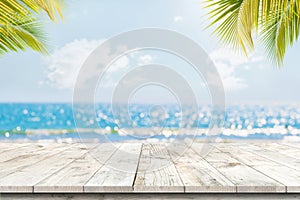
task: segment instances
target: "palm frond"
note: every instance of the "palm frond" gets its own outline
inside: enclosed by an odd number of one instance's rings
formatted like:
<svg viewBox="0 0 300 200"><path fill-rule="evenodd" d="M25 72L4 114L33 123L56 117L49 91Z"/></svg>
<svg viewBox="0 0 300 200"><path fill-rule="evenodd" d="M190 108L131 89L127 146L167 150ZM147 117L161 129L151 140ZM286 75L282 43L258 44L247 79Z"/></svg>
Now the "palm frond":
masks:
<svg viewBox="0 0 300 200"><path fill-rule="evenodd" d="M253 41L251 33L251 29L252 25L251 20L251 16L247 15L248 12L250 14L249 8L252 0L206 0L207 4L206 8L212 9L208 14L211 19L214 19L208 27L218 24L218 25L214 32L222 39L220 40L234 49L234 50L238 50L241 48L246 55L248 50L253 48Z"/></svg>
<svg viewBox="0 0 300 200"><path fill-rule="evenodd" d="M62 17L61 11L63 0L1 0L0 3L0 55L6 52L10 51L14 51L25 50L29 48L37 52L46 53L45 42L46 44L45 34L42 30L40 20L37 19L38 14L42 12L46 12L49 17L52 21L56 21L56 17L57 13Z"/></svg>
<svg viewBox="0 0 300 200"><path fill-rule="evenodd" d="M63 18L62 12L61 10L63 6L63 0L19 0L23 3L32 11L36 13L40 13L42 11L46 12L50 19L54 21L56 21L56 12L58 13L62 20Z"/></svg>
<svg viewBox="0 0 300 200"><path fill-rule="evenodd" d="M47 53L47 51L45 47L45 39L42 35L43 32L40 25L37 21L33 20L24 19L20 19L12 24L5 25L0 25L0 54L10 51L27 50L25 49L30 48L33 50L43 53Z"/></svg>
<svg viewBox="0 0 300 200"><path fill-rule="evenodd" d="M222 41L231 47L235 50L242 49L246 54L253 49L253 32L256 32L265 46L267 54L271 60L276 61L279 66L281 66L287 49L290 46L299 38L300 30L300 0L207 0L207 8L213 9L207 13L213 20L210 25L218 24L218 25L214 32L220 37Z"/></svg>
<svg viewBox="0 0 300 200"><path fill-rule="evenodd" d="M260 30L261 39L271 60L276 61L278 66L282 66L284 57L286 53L287 48L292 45L298 39L300 32L300 13L298 9L299 7L299 0L291 0L289 1L277 1L278 5L274 4L273 7L276 8L269 12L269 16L266 20L261 22L261 32Z"/></svg>

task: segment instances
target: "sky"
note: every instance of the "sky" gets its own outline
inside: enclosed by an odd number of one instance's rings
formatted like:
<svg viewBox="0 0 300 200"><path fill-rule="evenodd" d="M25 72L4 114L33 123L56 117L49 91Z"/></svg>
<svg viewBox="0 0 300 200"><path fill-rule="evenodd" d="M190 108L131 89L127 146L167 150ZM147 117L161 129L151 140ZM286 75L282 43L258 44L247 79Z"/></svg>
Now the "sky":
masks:
<svg viewBox="0 0 300 200"><path fill-rule="evenodd" d="M234 54L228 49L220 45L216 36L212 35L213 29L204 29L208 22L201 0L193 0L185 1L181 0L147 1L129 0L123 1L73 0L68 1L64 9L64 20L55 24L44 19L44 28L48 38L48 46L50 55L44 56L29 50L25 52L9 53L0 58L0 102L72 102L73 90L75 81L82 64L90 53L104 41L123 32L146 27L154 27L172 30L185 35L199 44L215 63L224 85L227 104L246 104L295 103L299 102L300 96L298 90L300 83L300 69L298 59L300 48L300 41L288 50L284 62L284 67L280 69L270 63L264 53L263 49L258 44L255 51L247 58ZM187 79L197 86L202 87L202 81L192 77L192 72L185 71L189 66L174 58L159 52L140 52L140 54L121 58L113 64L111 70L116 73L115 79L119 78L123 68L137 64L145 64L153 62L167 64L181 70ZM146 94L137 94L144 102L154 97L161 100L160 93L153 88L147 90ZM109 92L114 85L107 80L103 90ZM205 98L210 97L206 90L201 90L199 96Z"/></svg>

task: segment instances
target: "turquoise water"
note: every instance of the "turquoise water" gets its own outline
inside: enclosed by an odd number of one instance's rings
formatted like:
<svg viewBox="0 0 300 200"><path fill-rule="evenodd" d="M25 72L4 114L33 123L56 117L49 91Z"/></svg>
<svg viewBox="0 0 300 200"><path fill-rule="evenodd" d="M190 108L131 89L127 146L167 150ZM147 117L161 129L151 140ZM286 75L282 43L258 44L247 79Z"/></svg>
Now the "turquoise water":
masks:
<svg viewBox="0 0 300 200"><path fill-rule="evenodd" d="M196 137L205 137L205 130L209 127L210 119L210 107L204 106L197 109L191 108L188 114L185 114L186 118L182 121L182 114L179 107L168 105L163 106L164 111L163 118L152 116L153 112L149 111L149 105L137 105L123 106L119 112L120 116L116 119L112 113L110 106L107 104L98 104L93 112L87 113L87 105L80 105L74 114L72 110L72 104L0 104L0 139L19 139L26 138L35 140L36 139L79 138L75 128L83 130L85 138L97 138L101 140L104 135L112 140L119 140L136 138L129 135L119 133L120 128L135 128L147 130L156 127L173 130L174 135L169 133L167 135L163 133L151 136L151 137L160 139L173 137L180 132L181 136L190 135L192 131L185 131L200 128L203 132ZM300 107L279 105L281 106L230 106L226 108L224 130L220 137L225 138L270 139L281 139L287 136L300 136ZM122 113L129 112L130 122L122 120ZM93 131L97 129L102 131Z"/></svg>

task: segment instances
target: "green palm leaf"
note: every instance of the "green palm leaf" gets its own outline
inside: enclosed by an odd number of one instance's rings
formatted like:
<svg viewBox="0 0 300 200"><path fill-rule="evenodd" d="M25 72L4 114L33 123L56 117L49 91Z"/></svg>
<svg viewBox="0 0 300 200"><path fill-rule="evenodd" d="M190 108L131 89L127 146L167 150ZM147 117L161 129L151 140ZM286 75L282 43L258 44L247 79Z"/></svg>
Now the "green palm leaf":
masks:
<svg viewBox="0 0 300 200"><path fill-rule="evenodd" d="M63 0L21 0L30 10L34 12L39 13L42 11L45 11L48 15L51 20L56 21L56 11L60 16L62 18L63 18L62 11L61 13L61 9L63 6Z"/></svg>
<svg viewBox="0 0 300 200"><path fill-rule="evenodd" d="M235 50L241 49L246 55L254 49L253 34L257 33L259 39L265 46L267 54L272 61L276 61L279 66L281 66L287 49L290 46L298 39L300 32L300 0L206 0L208 8L212 10L207 13L213 21L211 22L210 26L217 24L215 31L222 41L231 47Z"/></svg>
<svg viewBox="0 0 300 200"><path fill-rule="evenodd" d="M0 25L0 42L2 46L2 49L0 46L0 54L10 51L27 50L25 49L30 48L34 50L42 53L46 53L47 52L45 46L44 48L45 39L42 35L42 31L40 27L40 24L33 20L33 21L26 19L22 19L24 20L19 20L13 23L5 25L6 26Z"/></svg>
<svg viewBox="0 0 300 200"><path fill-rule="evenodd" d="M37 15L42 12L46 12L49 17L52 21L56 21L56 12L62 17L61 10L62 4L62 0L1 0L0 3L0 55L7 52L12 51L26 50L26 49L30 48L35 51L43 53L47 53L45 46L46 41L44 33L41 28L41 22L37 19Z"/></svg>
<svg viewBox="0 0 300 200"><path fill-rule="evenodd" d="M247 18L244 17L248 7L247 2L252 0L214 0L208 1L208 5L205 7L213 9L209 13L211 19L214 19L210 25L211 26L219 23L218 27L213 31L222 39L221 41L233 48L235 50L239 50L239 46L246 53L248 50L253 48L253 43L252 38L250 33L249 35L249 28L247 24Z"/></svg>

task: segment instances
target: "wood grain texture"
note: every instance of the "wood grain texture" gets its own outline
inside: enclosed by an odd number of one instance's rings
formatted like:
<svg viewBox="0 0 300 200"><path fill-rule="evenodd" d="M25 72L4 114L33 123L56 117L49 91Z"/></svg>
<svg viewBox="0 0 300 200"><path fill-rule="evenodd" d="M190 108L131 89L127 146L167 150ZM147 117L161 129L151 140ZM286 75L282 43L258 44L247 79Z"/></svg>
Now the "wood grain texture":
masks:
<svg viewBox="0 0 300 200"><path fill-rule="evenodd" d="M62 200L124 200L122 199L129 200L145 200L149 199L154 200L199 200L273 200L277 199L282 200L300 200L300 194L279 194L281 193L273 194L233 194L226 193L228 194L202 193L183 193L169 194L171 193L166 194L156 193L152 194L144 193L133 193L129 194L123 193L122 194L118 193L109 194L105 193L100 194L86 193L78 194L80 193L74 194L39 194L25 194L1 194L1 200Z"/></svg>
<svg viewBox="0 0 300 200"><path fill-rule="evenodd" d="M181 180L177 170L171 158L165 145L163 144L144 144L142 149L141 156L134 186L135 192L177 192L184 192L184 186Z"/></svg>
<svg viewBox="0 0 300 200"><path fill-rule="evenodd" d="M282 193L287 191L284 185L280 183L260 172L256 170L239 160L238 160L231 155L227 153L221 151L214 149L207 155L203 158L207 161L221 173L233 183L236 185L237 192L250 193L262 192L261 193L279 192ZM191 147L197 152L200 152L202 147L196 143Z"/></svg>
<svg viewBox="0 0 300 200"><path fill-rule="evenodd" d="M142 144L137 142L89 144L87 145L79 143L72 144L44 143L0 143L0 193L137 193L255 193L300 193L300 152L297 143L289 144L278 142L252 142L216 143L208 155L202 155L203 143L196 142L190 147L183 142L170 144L146 142Z"/></svg>
<svg viewBox="0 0 300 200"><path fill-rule="evenodd" d="M269 152L263 149L258 150L257 147L253 147L252 145L230 145L225 147L226 149L230 149L229 155L230 154L237 159L242 162L250 166L256 170L277 181L285 185L287 189L287 192L300 192L300 171L292 168L296 167L297 162L293 162L296 160L283 156L282 158L280 155L280 151L276 152ZM288 159L291 163L283 164L283 161L279 161L279 159ZM224 145L222 148L219 144L219 149L224 149Z"/></svg>
<svg viewBox="0 0 300 200"><path fill-rule="evenodd" d="M84 191L83 186L94 174L103 164L97 160L97 156L101 155L102 159L108 158L112 153L107 148L107 144L101 144L99 145L93 145L87 149L89 151L84 152L84 154L78 158L74 160L67 165L46 178L34 185L34 192L41 193L51 192L52 193L67 192L71 192L76 193Z"/></svg>
<svg viewBox="0 0 300 200"><path fill-rule="evenodd" d="M133 186L135 175L137 168L139 160L141 149L142 144L136 143L126 143L118 147L114 153L93 176L89 181L85 184L84 189L85 192L133 192Z"/></svg>
<svg viewBox="0 0 300 200"><path fill-rule="evenodd" d="M183 183L185 188L185 192L195 192L218 193L232 193L236 192L236 188L234 184L223 175L215 168L211 165L188 146L186 146L183 144L172 144L168 149L172 158L176 168Z"/></svg>
<svg viewBox="0 0 300 200"><path fill-rule="evenodd" d="M15 147L15 144L11 143L6 145L10 145L10 147L6 147L1 151L0 162L0 166L1 166L3 161L4 162L11 160L22 158L28 156L30 156L38 152L48 148L55 148L61 146L61 147L65 146L61 144L42 143L20 144L22 145L18 144Z"/></svg>
<svg viewBox="0 0 300 200"><path fill-rule="evenodd" d="M81 145L76 145L68 146L70 145L65 145L60 148L51 149L45 149L40 151L33 156L26 157L26 160L20 159L24 162L20 163L14 161L16 160L12 160L9 162L14 164L10 170L4 170L0 171L4 174L0 179L0 186L2 191L7 192L26 192L31 189L33 193L33 185L61 168L69 163L75 158L81 156L83 152L80 148ZM18 169L14 171L11 169Z"/></svg>

